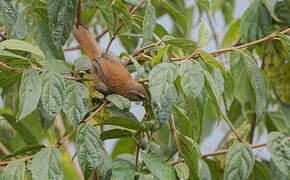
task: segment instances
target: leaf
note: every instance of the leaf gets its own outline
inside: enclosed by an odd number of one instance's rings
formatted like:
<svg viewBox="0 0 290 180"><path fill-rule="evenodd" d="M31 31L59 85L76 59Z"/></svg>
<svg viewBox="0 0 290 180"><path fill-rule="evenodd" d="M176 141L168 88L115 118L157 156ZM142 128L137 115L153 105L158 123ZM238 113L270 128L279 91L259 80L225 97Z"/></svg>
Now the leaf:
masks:
<svg viewBox="0 0 290 180"><path fill-rule="evenodd" d="M17 118L18 120L22 119L33 111L36 107L40 98L41 90L40 79L39 79L37 71L31 68L29 69L25 69L24 74L23 72L19 90L19 98L20 96L19 103L19 110Z"/></svg>
<svg viewBox="0 0 290 180"><path fill-rule="evenodd" d="M110 106L105 107L106 110L108 110L114 115L121 118L128 118L137 119L132 113L128 111L124 111L118 108L114 105Z"/></svg>
<svg viewBox="0 0 290 180"><path fill-rule="evenodd" d="M23 0L21 1L23 4L23 13L25 17L31 21L32 21L36 24L40 21L48 22L48 14L46 6L46 1L40 0Z"/></svg>
<svg viewBox="0 0 290 180"><path fill-rule="evenodd" d="M224 174L224 180L240 179L241 180L247 179L251 173L253 169L255 160L254 155L251 148L247 145L242 143L234 143L236 144L232 145L227 154L226 159L226 166Z"/></svg>
<svg viewBox="0 0 290 180"><path fill-rule="evenodd" d="M109 101L116 105L119 109L127 111L130 109L130 101L126 98L117 94L111 94L113 95L109 95L105 98Z"/></svg>
<svg viewBox="0 0 290 180"><path fill-rule="evenodd" d="M105 121L100 123L100 124L105 125L110 125L117 126L129 129L140 131L147 131L148 129L141 124L138 120L131 118L123 118L117 117L114 117L110 118L106 120Z"/></svg>
<svg viewBox="0 0 290 180"><path fill-rule="evenodd" d="M266 165L262 162L256 160L255 163L254 168L249 178L249 180L270 180L274 178L272 177L270 172Z"/></svg>
<svg viewBox="0 0 290 180"><path fill-rule="evenodd" d="M91 69L91 64L89 59L88 56L82 56L74 60L74 63L73 63L76 68L83 71L86 71Z"/></svg>
<svg viewBox="0 0 290 180"><path fill-rule="evenodd" d="M10 40L6 40L1 42L0 45L0 49L18 50L20 51L31 52L29 53L35 54L39 56L43 59L44 59L44 55L42 51L37 47L26 42L21 40L11 39Z"/></svg>
<svg viewBox="0 0 290 180"><path fill-rule="evenodd" d="M209 0L197 0L197 3L201 6L206 10L209 12L210 12L210 4Z"/></svg>
<svg viewBox="0 0 290 180"><path fill-rule="evenodd" d="M234 21L234 22L230 24L229 28L225 34L223 38L222 45L221 43L222 47L225 47L231 45L237 41L239 40L237 39L239 39L241 35L240 24L241 19L240 18Z"/></svg>
<svg viewBox="0 0 290 180"><path fill-rule="evenodd" d="M289 26L290 24L290 19L289 21L290 17L289 12L290 8L289 1L287 0L283 0L285 1L280 1L275 4L275 8L274 10L277 17L283 21Z"/></svg>
<svg viewBox="0 0 290 180"><path fill-rule="evenodd" d="M49 31L48 23L42 20L41 20L33 27L32 32L32 36L36 43L43 52L47 60L50 59L60 59L64 60L64 56L62 50L54 44L52 34L50 30ZM33 0L33 2L35 1L37 0Z"/></svg>
<svg viewBox="0 0 290 180"><path fill-rule="evenodd" d="M20 156L18 155L25 156L29 156L34 154L41 150L41 149L46 147L46 146L38 144L33 144L35 145L28 145L21 148L17 150L13 153L2 157L1 160L9 159L13 157Z"/></svg>
<svg viewBox="0 0 290 180"><path fill-rule="evenodd" d="M42 73L42 77L41 84L42 88L41 99L44 110L47 112L48 117L52 118L54 120L51 122L42 122L42 126L47 129L50 128L53 123L56 116L60 111L62 109L64 97L65 95L65 82L62 76L52 71L46 71Z"/></svg>
<svg viewBox="0 0 290 180"><path fill-rule="evenodd" d="M128 31L132 28L133 22L130 15L128 11L128 6L127 6L123 3L120 1L114 1L111 5L111 6L113 9L113 10L116 14L118 16L122 19L125 24L125 28L126 27Z"/></svg>
<svg viewBox="0 0 290 180"><path fill-rule="evenodd" d="M63 179L63 172L61 160L61 152L55 147L47 147L36 153L32 160L30 169L31 169L33 179L36 180L47 180L52 179L59 180Z"/></svg>
<svg viewBox="0 0 290 180"><path fill-rule="evenodd" d="M26 128L22 122L16 122L16 118L15 117L11 115L11 113L4 112L0 110L0 114L6 119L10 126L12 126L13 129L16 130L17 134L18 132L20 136L26 144L31 144L29 145L36 144L37 144L37 140L35 136L31 133L30 129Z"/></svg>
<svg viewBox="0 0 290 180"><path fill-rule="evenodd" d="M151 43L151 42L153 38L153 32L155 28L156 20L156 15L155 10L151 3L151 1L148 1L147 6L145 13L142 29L143 35L144 35L143 40L142 46L144 47L145 46Z"/></svg>
<svg viewBox="0 0 290 180"><path fill-rule="evenodd" d="M58 47L60 47L64 45L67 39L68 39L73 27L73 23L74 23L78 0L69 0L71 1L61 0L56 1L54 0L47 0L47 8L49 20L49 27L52 32L54 42L55 42Z"/></svg>
<svg viewBox="0 0 290 180"><path fill-rule="evenodd" d="M178 177L184 179L188 179L189 177L190 171L188 167L185 163L178 163L176 166L176 172Z"/></svg>
<svg viewBox="0 0 290 180"><path fill-rule="evenodd" d="M176 94L176 90L175 90L173 81L176 79L177 73L177 69L175 65L168 63L161 63L156 66L150 71L149 78L149 86L150 86L149 90L151 94L152 98L156 103L160 103L162 98L166 95L166 93L168 90L171 96L173 95L171 94Z"/></svg>
<svg viewBox="0 0 290 180"><path fill-rule="evenodd" d="M70 81L66 81L66 95L64 99L64 104L63 109L69 120L70 120L74 127L76 127L77 126L79 122L81 122L88 111L89 105L88 106L89 94L88 89L83 84L76 82Z"/></svg>
<svg viewBox="0 0 290 180"><path fill-rule="evenodd" d="M170 45L175 46L182 49L183 50L188 53L191 54L193 53L197 46L197 45L194 41L186 39L180 38L175 38L173 39L163 40L163 43L167 45Z"/></svg>
<svg viewBox="0 0 290 180"><path fill-rule="evenodd" d="M178 74L180 75L180 80L181 86L185 94L185 96L191 99L199 95L200 94L202 89L203 89L204 83L204 77L202 73L202 69L199 63L194 62L186 60L183 60L180 67L178 70Z"/></svg>
<svg viewBox="0 0 290 180"><path fill-rule="evenodd" d="M241 30L241 38L242 42L246 43L254 41L262 38L268 35L270 31L270 27L272 23L272 18L269 13L267 9L262 2L258 1L254 1L244 14L241 20L240 26Z"/></svg>
<svg viewBox="0 0 290 180"><path fill-rule="evenodd" d="M151 172L157 177L161 180L176 180L176 174L174 169L172 165L169 164L156 154L154 153L146 153L141 151L140 154L142 159Z"/></svg>
<svg viewBox="0 0 290 180"><path fill-rule="evenodd" d="M202 178L200 178L198 170L199 170L199 161L201 157L198 146L193 140L183 135L179 132L177 131L176 133L181 152L184 157L184 160L187 166L189 167L190 171L190 178L188 179L194 179L199 180Z"/></svg>
<svg viewBox="0 0 290 180"><path fill-rule="evenodd" d="M284 46L286 50L287 57L290 57L290 36L286 35L287 34L283 34L279 32L278 33L278 34L282 43Z"/></svg>
<svg viewBox="0 0 290 180"><path fill-rule="evenodd" d="M3 57L14 58L27 60L27 58L20 56L10 52L3 50L0 49L0 57Z"/></svg>
<svg viewBox="0 0 290 180"><path fill-rule="evenodd" d="M66 62L61 60L55 59L50 59L46 61L43 61L40 63L46 71L47 70L48 70L56 72L60 74L71 75L72 73L72 68L71 64L69 64Z"/></svg>
<svg viewBox="0 0 290 180"><path fill-rule="evenodd" d="M99 7L106 22L106 24L110 33L112 34L113 32L114 23L115 23L113 15L113 11L110 5L110 2L106 0L98 0L94 1L98 7Z"/></svg>
<svg viewBox="0 0 290 180"><path fill-rule="evenodd" d="M184 32L182 33L186 34L187 33L188 25L187 21L185 17L181 12L177 11L174 7L169 4L170 3L166 1L168 0L162 0L162 3L164 6L169 12L173 18L182 28Z"/></svg>
<svg viewBox="0 0 290 180"><path fill-rule="evenodd" d="M18 9L19 8L14 8L11 0L2 0L0 3L0 7L2 18L4 22L5 29L7 30L7 35L17 39L23 39L26 35L28 31L28 28L25 20L22 14Z"/></svg>
<svg viewBox="0 0 290 180"><path fill-rule="evenodd" d="M280 21L276 15L275 12L275 6L277 2L277 0L263 0L264 5L265 5L270 13L274 20L279 22Z"/></svg>
<svg viewBox="0 0 290 180"><path fill-rule="evenodd" d="M240 52L242 56L242 60L244 64L247 71L247 74L251 83L251 85L253 89L255 94L255 98L256 102L255 101L256 111L258 119L261 118L263 111L264 108L266 104L265 95L265 85L263 76L260 69L259 68L252 56L247 51L246 53Z"/></svg>
<svg viewBox="0 0 290 180"><path fill-rule="evenodd" d="M212 179L210 169L206 162L204 160L200 159L199 164L199 173L202 180L210 180Z"/></svg>
<svg viewBox="0 0 290 180"><path fill-rule="evenodd" d="M105 140L110 139L121 138L126 137L130 137L134 135L133 133L127 130L123 129L110 129L112 130L103 131L100 136L100 138L102 141Z"/></svg>
<svg viewBox="0 0 290 180"><path fill-rule="evenodd" d="M270 80L273 85L274 92L276 96L282 103L286 104L290 104L290 91L289 93L290 83L289 79L290 77L290 65L287 60L286 62L287 57L287 53L286 55L287 50L286 47L288 46L283 46L283 42L276 40L271 40L273 41L266 42L266 43L264 47L264 72L265 70L267 76Z"/></svg>
<svg viewBox="0 0 290 180"><path fill-rule="evenodd" d="M286 133L290 132L290 123L288 119L287 121L287 116L284 116L283 113L279 112L267 112L265 117L265 121L266 125L270 123L271 123L271 127L267 126L267 127L271 128L275 128L275 130ZM271 129L268 129L268 133L270 130Z"/></svg>
<svg viewBox="0 0 290 180"><path fill-rule="evenodd" d="M14 160L5 167L4 170L1 175L0 178L4 180L22 180L24 179L25 171L25 165L24 161L20 161Z"/></svg>
<svg viewBox="0 0 290 180"><path fill-rule="evenodd" d="M78 131L77 136L76 143L77 149L78 161L85 178L88 178L95 169L98 168L98 171L101 176L105 176L108 170L111 168L112 164L111 158L108 155L102 146L102 143L99 138L99 135L96 129L92 126L88 124L83 124Z"/></svg>
<svg viewBox="0 0 290 180"><path fill-rule="evenodd" d="M198 33L199 47L202 47L206 45L210 39L211 37L211 31L209 27L205 24L203 19L201 19L199 25Z"/></svg>
<svg viewBox="0 0 290 180"><path fill-rule="evenodd" d="M154 66L161 63L161 60L165 54L166 54L169 47L170 46L165 46L165 47L159 50L157 54L157 55L152 58L151 64Z"/></svg>
<svg viewBox="0 0 290 180"><path fill-rule="evenodd" d="M183 127L182 131L177 128L180 132L184 132L185 135L189 137L193 137L194 133L193 131L193 127L191 122L189 118L184 110L184 109L181 108L174 104L173 103L173 108L177 115L178 115L179 119L179 123L182 123Z"/></svg>
<svg viewBox="0 0 290 180"><path fill-rule="evenodd" d="M115 145L111 156L113 158L111 159L115 159L118 156L122 154L134 154L136 152L136 148L137 144L135 140L131 137L125 137L127 138L123 138L118 141Z"/></svg>
<svg viewBox="0 0 290 180"><path fill-rule="evenodd" d="M118 180L129 180L133 178L134 178L135 175L139 175L144 173L138 172L138 171L136 167L129 161L124 159L118 159L113 163L112 170L112 175L111 179Z"/></svg>
<svg viewBox="0 0 290 180"><path fill-rule="evenodd" d="M279 132L273 132L269 134L267 142L267 148L271 154L271 157L274 163L278 168L281 172L282 172L287 176L289 176L290 174L290 170L289 172L290 166L290 142L286 136Z"/></svg>
<svg viewBox="0 0 290 180"><path fill-rule="evenodd" d="M165 28L161 25L157 23L156 22L155 30L154 28L154 32L159 38L160 39L164 38L162 37L168 35L169 35L169 34Z"/></svg>

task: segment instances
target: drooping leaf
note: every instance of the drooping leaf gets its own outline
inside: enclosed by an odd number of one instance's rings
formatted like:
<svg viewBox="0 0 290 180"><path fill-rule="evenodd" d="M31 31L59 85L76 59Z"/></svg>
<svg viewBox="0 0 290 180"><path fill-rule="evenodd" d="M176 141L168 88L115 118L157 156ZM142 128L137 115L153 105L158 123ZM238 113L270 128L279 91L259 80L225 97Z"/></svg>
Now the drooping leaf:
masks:
<svg viewBox="0 0 290 180"><path fill-rule="evenodd" d="M176 172L178 177L184 179L188 179L189 175L190 175L190 171L188 167L185 163L178 163L176 166Z"/></svg>
<svg viewBox="0 0 290 180"><path fill-rule="evenodd" d="M22 180L24 179L25 171L25 165L24 161L19 161L15 160L7 165L4 169L4 170L0 176L0 178L4 180Z"/></svg>
<svg viewBox="0 0 290 180"><path fill-rule="evenodd" d="M30 69L26 69L22 75L22 77L19 92L20 101L19 102L19 107L18 118L19 120L22 119L33 111L36 107L40 98L41 90L41 84L37 71L31 68Z"/></svg>
<svg viewBox="0 0 290 180"><path fill-rule="evenodd" d="M283 34L279 32L278 33L278 34L282 43L284 46L286 50L287 57L290 57L290 36L285 34Z"/></svg>
<svg viewBox="0 0 290 180"><path fill-rule="evenodd" d="M106 99L114 104L119 108L122 110L128 111L130 108L130 101L126 98L122 96L115 94L111 94L113 95L108 95L106 98Z"/></svg>
<svg viewBox="0 0 290 180"><path fill-rule="evenodd" d="M102 146L102 144L99 138L99 135L97 131L93 126L86 124L85 125L81 125L80 129L78 130L76 143L77 147L78 162L85 177L86 178L88 178L95 169L98 168L98 172L99 172L101 176L105 176L108 170L111 168L112 164L111 158L108 155Z"/></svg>
<svg viewBox="0 0 290 180"><path fill-rule="evenodd" d="M178 74L180 75L180 80L181 86L184 92L185 96L186 96L191 99L199 95L204 85L204 77L202 73L202 69L199 63L191 62L193 61L184 60L178 70Z"/></svg>
<svg viewBox="0 0 290 180"><path fill-rule="evenodd" d="M153 174L161 180L175 180L176 178L176 174L174 169L172 165L169 164L161 158L161 157L154 153L150 153L140 152L141 157L143 161L144 161L146 165Z"/></svg>
<svg viewBox="0 0 290 180"><path fill-rule="evenodd" d="M126 137L128 138L123 138L118 141L115 145L111 156L112 158L113 159L114 159L120 155L123 154L134 154L136 152L136 148L137 144L135 140L131 137Z"/></svg>
<svg viewBox="0 0 290 180"><path fill-rule="evenodd" d="M203 19L202 18L199 24L198 35L199 45L198 43L199 47L201 47L205 46L210 39L211 37L211 31L209 27L205 24Z"/></svg>
<svg viewBox="0 0 290 180"><path fill-rule="evenodd" d="M112 130L103 131L100 136L101 141L102 140L113 139L118 138L129 137L133 136L133 133L132 132L125 129L110 129Z"/></svg>
<svg viewBox="0 0 290 180"><path fill-rule="evenodd" d="M194 133L193 128L191 122L189 118L184 110L184 109L181 108L174 104L173 103L173 108L177 115L178 115L179 119L180 122L179 123L181 122L183 128L182 130L184 131L182 131L177 128L180 132L184 132L185 135L189 137L193 137Z"/></svg>
<svg viewBox="0 0 290 180"><path fill-rule="evenodd" d="M62 180L63 178L63 172L61 160L61 152L55 147L47 147L36 153L32 160L30 169L31 169L33 179L36 180L50 180L48 179Z"/></svg>
<svg viewBox="0 0 290 180"><path fill-rule="evenodd" d="M78 2L78 0L69 0L71 1L61 0L56 1L52 0L47 0L47 8L49 20L49 27L52 32L54 43L59 47L63 46L68 38L71 32L75 18L76 11Z"/></svg>
<svg viewBox="0 0 290 180"><path fill-rule="evenodd" d="M273 132L269 134L267 142L267 148L271 154L271 158L280 171L282 172L287 176L289 176L290 172L290 142L288 139L288 137L283 134L279 132Z"/></svg>
<svg viewBox="0 0 290 180"><path fill-rule="evenodd" d="M241 36L240 23L241 19L240 18L236 20L229 26L229 28L223 38L222 45L221 43L222 47L225 47L231 45L237 41L240 37Z"/></svg>
<svg viewBox="0 0 290 180"><path fill-rule="evenodd" d="M5 28L7 31L7 35L17 39L23 39L26 35L28 31L28 28L25 20L22 14L22 12L20 12L18 8L13 7L13 2L10 0L2 0L0 3L0 7L2 18L4 22Z"/></svg>
<svg viewBox="0 0 290 180"><path fill-rule="evenodd" d="M89 94L88 89L83 84L76 82L70 81L66 81L66 95L64 99L64 104L63 109L69 120L70 120L74 127L75 127L79 124L78 123L82 121L85 115L88 111L89 105L88 106Z"/></svg>
<svg viewBox="0 0 290 180"><path fill-rule="evenodd" d="M272 18L270 14L264 4L260 1L254 1L244 14L241 20L240 26L241 30L241 40L245 43L251 42L264 37L268 35L270 31L270 27L272 23Z"/></svg>
<svg viewBox="0 0 290 180"><path fill-rule="evenodd" d="M150 1L148 1L147 8L145 12L145 14L142 29L144 37L143 36L143 41L142 45L145 46L149 44L152 40L153 36L153 32L155 28L156 20L156 15L155 10L153 6Z"/></svg>
<svg viewBox="0 0 290 180"><path fill-rule="evenodd" d="M275 4L275 9L274 9L276 16L284 22L289 26L290 24L290 17L289 13L290 9L289 1L287 0L283 0L285 1L280 1Z"/></svg>
<svg viewBox="0 0 290 180"><path fill-rule="evenodd" d="M187 137L183 135L177 131L176 133L181 151L182 155L183 153L185 164L189 167L190 171L190 175L189 179L192 179L201 180L201 178L199 175L199 161L201 157L198 146L194 141L194 140Z"/></svg>
<svg viewBox="0 0 290 180"><path fill-rule="evenodd" d="M251 148L247 145L242 143L237 143L233 145L232 145L227 154L226 158L226 166L224 174L224 179L227 180L237 179L238 180L243 180L248 178L252 171L255 163L254 155Z"/></svg>
<svg viewBox="0 0 290 180"><path fill-rule="evenodd" d="M63 102L65 94L65 82L62 76L52 71L46 71L42 73L42 77L41 84L42 88L41 99L44 109L47 113L48 117L54 119L56 116L60 111L63 105ZM53 121L51 122L42 122L43 127L48 128L52 125Z"/></svg>
<svg viewBox="0 0 290 180"><path fill-rule="evenodd" d="M43 61L40 63L46 71L47 70L48 70L56 72L60 74L69 75L71 75L72 71L72 65L64 61L57 59L50 59L47 61Z"/></svg>
<svg viewBox="0 0 290 180"><path fill-rule="evenodd" d="M0 49L4 49L15 50L29 52L33 54L37 55L43 59L45 58L43 52L37 47L33 45L21 40L11 39L10 40L6 40L1 42L0 45Z"/></svg>

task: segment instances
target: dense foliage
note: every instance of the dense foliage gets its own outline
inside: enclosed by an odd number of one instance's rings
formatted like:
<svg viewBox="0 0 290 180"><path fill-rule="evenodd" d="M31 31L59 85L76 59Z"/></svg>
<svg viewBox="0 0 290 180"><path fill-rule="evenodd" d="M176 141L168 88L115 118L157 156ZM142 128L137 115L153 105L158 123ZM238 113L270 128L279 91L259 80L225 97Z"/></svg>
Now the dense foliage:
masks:
<svg viewBox="0 0 290 180"><path fill-rule="evenodd" d="M117 37L126 51L119 54L114 54L114 49L108 46L107 50L120 59L128 69L140 79L150 95L150 103L142 103L139 108L143 106L146 112L143 118L139 119L129 111L131 104L126 98L118 95L110 95L107 99L111 103L103 104L103 96L94 90L90 77L90 62L86 54L76 59L66 59L63 52L79 49L79 47L72 47L73 37L71 33L76 16L78 0L0 0L1 25L0 30L0 93L3 103L0 112L0 179L10 180L35 179L135 179L159 179L163 180L188 179L201 180L216 179L290 179L290 39L290 0L254 0L240 18L235 19L233 15L236 0L196 0L193 6L186 5L186 0L81 0L81 21L98 40L105 34L109 34L112 42ZM200 144L222 122L227 123L230 128L215 152L208 154L201 154ZM222 14L227 31L220 44L217 39L213 24L217 12ZM157 23L157 19L167 13L173 22L172 30ZM254 155L253 148L267 148L271 155L269 160ZM214 39L219 50L212 52L202 50L210 39ZM118 139L111 154L107 152L103 145L109 139ZM252 145L254 135L258 138L267 131L267 143ZM198 26L198 42L190 40L194 26ZM96 111L96 116L90 115Z"/></svg>

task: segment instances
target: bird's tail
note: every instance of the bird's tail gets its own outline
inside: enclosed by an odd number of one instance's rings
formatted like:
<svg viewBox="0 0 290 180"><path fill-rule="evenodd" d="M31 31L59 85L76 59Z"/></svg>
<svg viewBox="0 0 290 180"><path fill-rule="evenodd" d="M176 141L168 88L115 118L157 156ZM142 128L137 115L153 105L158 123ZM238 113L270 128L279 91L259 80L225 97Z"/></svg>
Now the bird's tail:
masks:
<svg viewBox="0 0 290 180"><path fill-rule="evenodd" d="M74 25L73 31L73 35L78 42L80 46L83 50L89 57L91 60L95 60L96 58L101 57L102 54L100 49L96 43L94 39L90 33L83 25L79 24L78 25Z"/></svg>

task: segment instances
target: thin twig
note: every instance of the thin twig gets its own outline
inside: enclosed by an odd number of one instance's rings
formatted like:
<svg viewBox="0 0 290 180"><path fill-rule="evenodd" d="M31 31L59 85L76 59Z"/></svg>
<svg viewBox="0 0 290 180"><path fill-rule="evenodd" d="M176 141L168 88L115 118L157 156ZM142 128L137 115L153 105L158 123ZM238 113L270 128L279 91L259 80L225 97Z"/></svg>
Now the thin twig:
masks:
<svg viewBox="0 0 290 180"><path fill-rule="evenodd" d="M244 48L261 43L262 42L272 39L278 36L277 32L273 33L264 38L248 43L242 45L226 48L220 49L212 52L209 54L216 55L230 51L232 51ZM173 61L179 61L189 58L187 57L182 57L178 58L172 58ZM290 32L290 28L288 28L284 30L280 32L280 33L284 34ZM198 54L197 56L192 57L192 59L194 59L199 58Z"/></svg>
<svg viewBox="0 0 290 180"><path fill-rule="evenodd" d="M70 47L61 49L64 51L70 51L77 50L81 48L80 46L76 46L74 47Z"/></svg>
<svg viewBox="0 0 290 180"><path fill-rule="evenodd" d="M138 54L146 49L156 46L163 43L162 41L162 40L155 43L153 43L138 49L134 51L133 56L139 55Z"/></svg>
<svg viewBox="0 0 290 180"><path fill-rule="evenodd" d="M33 156L29 156L24 158L18 159L16 160L22 161L26 161L32 158L33 158ZM0 162L0 165L4 165L8 164L14 160L8 160L10 161Z"/></svg>
<svg viewBox="0 0 290 180"><path fill-rule="evenodd" d="M222 115L223 118L226 122L237 138L241 143L242 141L242 140L237 131L231 122L228 118L223 112Z"/></svg>
<svg viewBox="0 0 290 180"><path fill-rule="evenodd" d="M11 71L13 71L19 73L16 69L7 65L0 61L0 66L1 66Z"/></svg>
<svg viewBox="0 0 290 180"><path fill-rule="evenodd" d="M124 25L125 24L124 21L122 21L116 31L113 35L109 42L109 43L106 49L106 53L108 53L110 47L113 41L116 37L120 31L121 29ZM139 5L134 8L130 13L130 17L132 17L136 11L138 9L148 0L144 0L140 2Z"/></svg>
<svg viewBox="0 0 290 180"><path fill-rule="evenodd" d="M135 160L135 164L136 168L138 168L139 154L140 150L141 146L140 148L141 145L140 142L138 142L137 147Z"/></svg>
<svg viewBox="0 0 290 180"><path fill-rule="evenodd" d="M220 150L210 153L203 154L202 157L205 157L214 156L226 154L228 151L228 149L224 149ZM267 146L267 143L260 143L262 144L251 145L249 146L253 149L259 148L262 147ZM184 162L184 159L182 159L178 161L174 161L169 164L175 165L179 163L180 162ZM288 141L290 141L290 137L288 137Z"/></svg>
<svg viewBox="0 0 290 180"><path fill-rule="evenodd" d="M173 133L177 149L178 155L180 158L182 154L181 152L181 149L179 145L178 140L176 133L176 129L174 119L173 114L171 114L171 118L172 128Z"/></svg>

